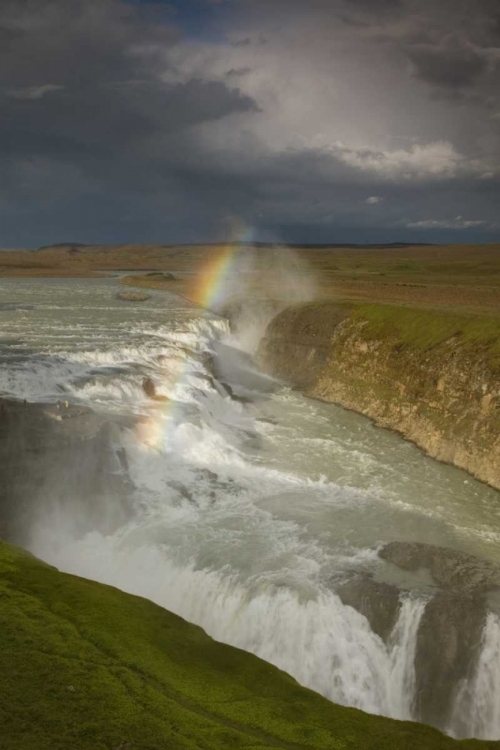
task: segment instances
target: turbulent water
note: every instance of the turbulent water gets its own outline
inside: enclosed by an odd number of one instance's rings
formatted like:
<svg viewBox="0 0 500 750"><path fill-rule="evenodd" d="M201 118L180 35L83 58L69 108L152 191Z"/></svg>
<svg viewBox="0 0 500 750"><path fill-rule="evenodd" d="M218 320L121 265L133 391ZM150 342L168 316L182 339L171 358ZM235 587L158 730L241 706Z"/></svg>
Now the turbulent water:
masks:
<svg viewBox="0 0 500 750"><path fill-rule="evenodd" d="M339 703L398 718L415 717L415 653L419 623L433 587L427 577L407 574L377 557L377 548L391 540L421 541L463 551L500 562L500 506L498 494L458 470L437 463L397 436L374 427L368 420L335 407L311 401L259 373L222 319L201 313L174 296L158 292L140 305L116 300L116 279L98 280L5 280L0 283L0 392L31 400L81 402L114 418L135 415L135 426L122 429L122 441L134 487L134 514L127 523L108 536L98 529L79 536L73 506L60 507L31 530L31 549L62 569L112 584L147 597L205 628L215 638L251 651L292 674L299 681ZM500 619L493 609L487 617L479 658L467 678L456 686L453 709L444 726L451 734L500 739ZM385 643L371 628L366 617L343 603L335 592L365 572L378 581L396 584L404 591L398 618ZM164 401L148 399L141 386L145 376L152 379Z"/></svg>

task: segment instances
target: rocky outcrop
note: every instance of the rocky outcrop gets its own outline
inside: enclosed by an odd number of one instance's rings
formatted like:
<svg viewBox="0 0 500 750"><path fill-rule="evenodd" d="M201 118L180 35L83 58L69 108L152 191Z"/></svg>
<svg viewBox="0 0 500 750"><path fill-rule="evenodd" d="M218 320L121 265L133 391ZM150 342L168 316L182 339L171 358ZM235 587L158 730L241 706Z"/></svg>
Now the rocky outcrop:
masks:
<svg viewBox="0 0 500 750"><path fill-rule="evenodd" d="M289 381L295 386L309 392L314 389L320 377L327 367L331 354L332 341L335 331L339 325L348 315L348 310L333 304L316 305L307 304L287 308L275 317L269 325L259 347L258 356L260 363L274 375Z"/></svg>
<svg viewBox="0 0 500 750"><path fill-rule="evenodd" d="M370 310L352 312L343 307L330 304L310 304L286 309L272 320L260 345L258 355L261 365L271 373L304 390L307 395L338 404L368 416L381 426L399 431L435 458L456 465L495 487L500 488L500 338L497 322L471 319L470 323L444 314L392 308L379 319Z"/></svg>
<svg viewBox="0 0 500 750"><path fill-rule="evenodd" d="M419 627L415 657L416 699L415 714L420 720L442 728L446 726L460 685L473 674L481 648L482 638L488 610L486 595L488 591L500 587L500 566L459 551L421 543L393 542L384 546L378 556L405 571L427 570L435 584L439 589L426 605Z"/></svg>
<svg viewBox="0 0 500 750"><path fill-rule="evenodd" d="M387 641L397 621L401 605L400 597L401 593L397 587L383 582L376 581L368 575L361 575L343 584L339 587L335 588L335 592L339 597L344 605L350 606L362 614L368 621L373 632L380 636L382 640Z"/></svg>
<svg viewBox="0 0 500 750"><path fill-rule="evenodd" d="M485 598L480 592L455 590L438 592L427 604L420 622L415 655L415 678L417 687L416 694L415 716L420 720L438 727L445 728L450 717L455 699L463 681L473 675L481 648L483 631L486 622L487 610Z"/></svg>
<svg viewBox="0 0 500 750"><path fill-rule="evenodd" d="M487 592L500 588L500 566L459 551L426 544L405 542L393 542L384 546L378 553L380 558L404 571L411 572L426 570L435 586L434 594L427 591L425 607L418 625L414 658L415 682L414 716L424 722L442 729L449 727L459 691L475 673L483 643L483 634L489 609ZM332 582L332 587L343 603L352 607L367 618L371 628L388 646L400 613L403 598L416 595L395 585L374 579L366 573L344 582L339 586ZM469 714L474 708L465 706ZM468 731L464 725L464 737Z"/></svg>
<svg viewBox="0 0 500 750"><path fill-rule="evenodd" d="M160 280L171 281L175 280L176 277L171 273L167 272L156 271L152 271L145 274L146 277L160 279Z"/></svg>
<svg viewBox="0 0 500 750"><path fill-rule="evenodd" d="M66 402L55 404L37 404L0 399L0 536L6 540L26 543L31 525L45 513L59 505L73 507L72 515L80 532L93 528L107 532L124 521L131 509L130 494L131 486L126 467L126 459L117 439L118 427L87 408L71 405Z"/></svg>
<svg viewBox="0 0 500 750"><path fill-rule="evenodd" d="M486 560L481 559L460 551L421 543L399 542L391 542L383 547L379 554L381 558L396 565L400 568L407 571L417 571L424 568L429 571L435 584L441 587L457 589L462 592L484 592L500 586L500 566Z"/></svg>

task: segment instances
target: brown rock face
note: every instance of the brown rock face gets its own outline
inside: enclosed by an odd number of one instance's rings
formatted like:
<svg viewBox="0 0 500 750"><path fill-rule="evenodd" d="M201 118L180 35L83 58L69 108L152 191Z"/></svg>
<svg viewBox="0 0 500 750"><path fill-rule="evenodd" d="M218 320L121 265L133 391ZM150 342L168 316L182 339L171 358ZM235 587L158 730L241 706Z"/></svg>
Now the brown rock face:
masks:
<svg viewBox="0 0 500 750"><path fill-rule="evenodd" d="M378 425L399 431L433 457L463 468L479 479L500 489L500 372L485 346L468 347L455 335L427 348L404 342L394 332L366 330L371 321L351 315L344 308L326 303L289 307L272 320L259 347L258 358L262 366L270 373L305 391L307 395L340 405L372 418Z"/></svg>

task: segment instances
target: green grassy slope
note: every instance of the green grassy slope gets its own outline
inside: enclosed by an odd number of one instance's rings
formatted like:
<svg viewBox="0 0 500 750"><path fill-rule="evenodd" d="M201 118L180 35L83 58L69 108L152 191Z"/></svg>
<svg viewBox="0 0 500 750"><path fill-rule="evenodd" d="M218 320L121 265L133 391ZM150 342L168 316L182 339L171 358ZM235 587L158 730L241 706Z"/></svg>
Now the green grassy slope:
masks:
<svg viewBox="0 0 500 750"><path fill-rule="evenodd" d="M416 346L422 349L429 349L453 337L465 347L470 348L480 347L483 351L487 350L492 359L500 358L500 319L484 316L473 316L435 310L421 310L395 306L376 304L357 305L352 314L353 319L360 319L368 322L365 331L366 335L375 338L395 335L402 343Z"/></svg>
<svg viewBox="0 0 500 750"><path fill-rule="evenodd" d="M175 749L220 750L227 748L277 748L439 750L458 748L500 748L500 743L456 742L428 727L370 716L355 710L335 706L316 694L299 686L290 676L247 653L213 641L201 629L143 599L128 595L109 587L61 573L21 551L0 542L0 747L10 750L151 750Z"/></svg>

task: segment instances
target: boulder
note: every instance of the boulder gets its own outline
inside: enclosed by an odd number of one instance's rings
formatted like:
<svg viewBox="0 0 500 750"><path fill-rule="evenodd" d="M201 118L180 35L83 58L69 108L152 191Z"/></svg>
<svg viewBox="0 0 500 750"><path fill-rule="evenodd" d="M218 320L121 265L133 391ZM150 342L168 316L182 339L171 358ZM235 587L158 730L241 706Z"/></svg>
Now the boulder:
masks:
<svg viewBox="0 0 500 750"><path fill-rule="evenodd" d="M169 401L168 397L161 395L157 394L155 382L151 378L147 377L142 380L142 388L146 396L153 400L162 402Z"/></svg>
<svg viewBox="0 0 500 750"><path fill-rule="evenodd" d="M156 387L152 379L147 377L142 380L142 388L146 396L153 399L156 397Z"/></svg>
<svg viewBox="0 0 500 750"><path fill-rule="evenodd" d="M139 292L125 291L119 291L116 295L117 299L124 301L135 302L141 302L150 299L151 295Z"/></svg>
<svg viewBox="0 0 500 750"><path fill-rule="evenodd" d="M144 274L148 277L167 281L171 281L175 280L175 276L171 273L167 272L163 272L153 271L146 274Z"/></svg>

